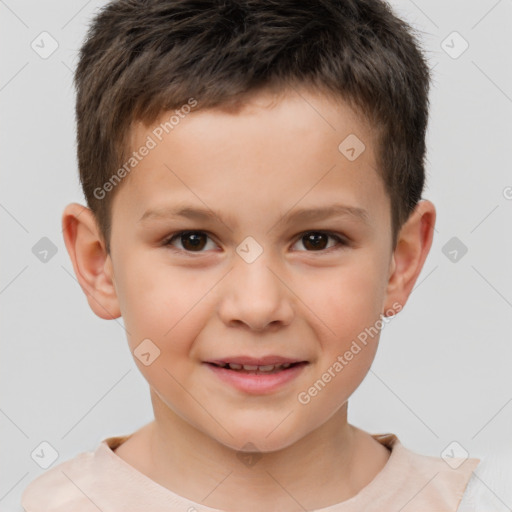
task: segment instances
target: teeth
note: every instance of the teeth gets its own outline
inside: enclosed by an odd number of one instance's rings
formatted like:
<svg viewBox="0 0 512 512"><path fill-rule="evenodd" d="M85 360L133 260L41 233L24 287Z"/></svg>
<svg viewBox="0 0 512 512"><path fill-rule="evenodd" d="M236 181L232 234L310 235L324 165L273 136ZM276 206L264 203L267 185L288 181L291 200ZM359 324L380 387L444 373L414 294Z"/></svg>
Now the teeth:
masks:
<svg viewBox="0 0 512 512"><path fill-rule="evenodd" d="M271 372L275 370L280 371L278 370L286 369L290 367L292 363L285 363L277 365L263 365L259 366L255 365L244 365L233 363L228 363L224 366L233 370L240 370L251 371Z"/></svg>
<svg viewBox="0 0 512 512"><path fill-rule="evenodd" d="M266 372L272 371L277 366L275 365L267 365L263 366L260 366L258 367L259 371ZM276 365L279 366L281 365Z"/></svg>

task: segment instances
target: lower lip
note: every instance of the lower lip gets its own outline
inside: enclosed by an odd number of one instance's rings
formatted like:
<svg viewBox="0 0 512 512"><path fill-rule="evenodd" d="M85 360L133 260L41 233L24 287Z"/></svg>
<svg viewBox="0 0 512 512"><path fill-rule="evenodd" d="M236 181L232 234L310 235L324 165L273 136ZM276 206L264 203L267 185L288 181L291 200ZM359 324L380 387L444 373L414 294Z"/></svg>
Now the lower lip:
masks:
<svg viewBox="0 0 512 512"><path fill-rule="evenodd" d="M272 393L297 377L308 363L301 363L275 373L266 374L262 372L258 373L249 373L232 370L213 365L209 363L204 363L222 380L230 384L234 387L243 392L256 395Z"/></svg>

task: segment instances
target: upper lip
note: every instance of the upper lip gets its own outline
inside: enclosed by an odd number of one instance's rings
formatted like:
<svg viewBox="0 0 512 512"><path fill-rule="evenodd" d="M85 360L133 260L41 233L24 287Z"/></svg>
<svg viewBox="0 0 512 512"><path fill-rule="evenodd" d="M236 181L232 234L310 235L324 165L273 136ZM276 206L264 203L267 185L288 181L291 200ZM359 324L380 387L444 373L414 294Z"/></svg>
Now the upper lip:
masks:
<svg viewBox="0 0 512 512"><path fill-rule="evenodd" d="M206 361L207 363L222 364L228 364L230 363L244 365L253 365L257 366L274 365L289 363L308 362L298 358L292 358L275 355L269 355L257 358L248 356L241 355L239 356L228 356L221 359L215 359Z"/></svg>

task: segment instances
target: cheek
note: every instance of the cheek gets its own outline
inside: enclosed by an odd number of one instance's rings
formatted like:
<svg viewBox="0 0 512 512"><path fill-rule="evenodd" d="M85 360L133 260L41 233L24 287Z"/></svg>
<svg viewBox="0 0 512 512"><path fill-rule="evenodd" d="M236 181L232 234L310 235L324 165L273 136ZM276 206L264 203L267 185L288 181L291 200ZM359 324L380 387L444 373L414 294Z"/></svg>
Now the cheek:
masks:
<svg viewBox="0 0 512 512"><path fill-rule="evenodd" d="M307 304L321 321L327 335L331 338L347 341L358 335L360 331L374 324L379 318L381 312L382 296L382 276L377 268L369 264L365 264L363 255L356 264L334 269L315 280L310 279L301 287L308 292L304 296Z"/></svg>
<svg viewBox="0 0 512 512"><path fill-rule="evenodd" d="M313 310L314 315L308 314L311 319L315 315L316 336L322 347L322 354L316 374L309 384L311 388L303 390L312 402L311 410L317 407L323 410L334 410L346 401L364 379L375 357L380 333L380 323L382 284L382 276L371 255L360 252L356 263L342 267L316 280L308 280L309 285L304 285L308 291L306 304Z"/></svg>
<svg viewBox="0 0 512 512"><path fill-rule="evenodd" d="M121 309L127 331L130 346L133 351L143 339L149 338L160 348L162 360L175 361L188 353L193 340L197 337L203 324L201 319L205 314L206 296L216 281L205 274L198 274L197 270L172 267L161 263L157 265L126 265L122 276L123 288L119 291L122 298L122 305Z"/></svg>

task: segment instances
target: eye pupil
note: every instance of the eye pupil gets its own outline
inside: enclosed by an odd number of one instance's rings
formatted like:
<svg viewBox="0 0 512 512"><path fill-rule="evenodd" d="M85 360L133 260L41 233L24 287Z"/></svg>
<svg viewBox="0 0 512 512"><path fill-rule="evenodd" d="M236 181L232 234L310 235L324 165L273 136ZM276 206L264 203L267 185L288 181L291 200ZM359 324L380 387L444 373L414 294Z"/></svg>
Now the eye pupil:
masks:
<svg viewBox="0 0 512 512"><path fill-rule="evenodd" d="M319 249L321 250L325 248L325 243L323 245L322 243L319 239L319 238L323 238L325 242L327 240L327 235L322 233L310 233L304 236L305 243L304 244L306 248L311 242L313 250L314 249Z"/></svg>
<svg viewBox="0 0 512 512"><path fill-rule="evenodd" d="M185 233L181 235L181 241L186 250L194 249L198 249L197 248L201 249L205 246L204 234L198 233ZM191 244L188 244L187 241L191 241ZM189 247L186 246L189 245Z"/></svg>

